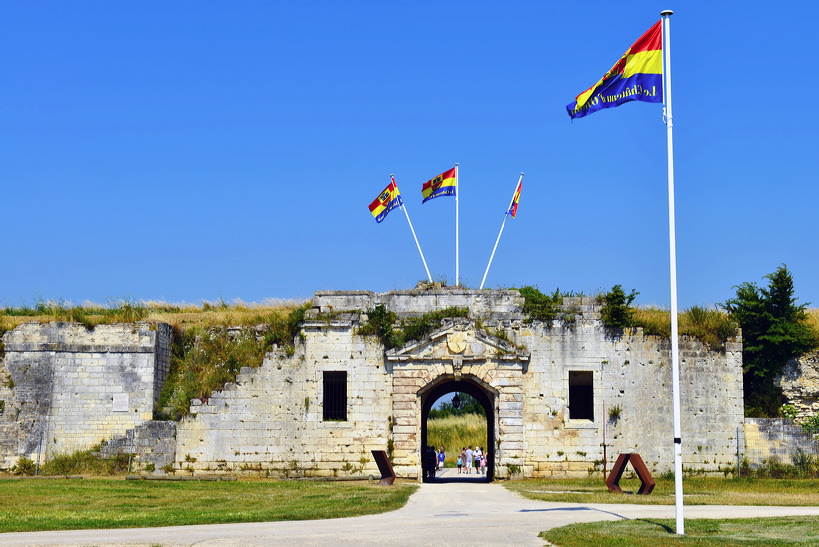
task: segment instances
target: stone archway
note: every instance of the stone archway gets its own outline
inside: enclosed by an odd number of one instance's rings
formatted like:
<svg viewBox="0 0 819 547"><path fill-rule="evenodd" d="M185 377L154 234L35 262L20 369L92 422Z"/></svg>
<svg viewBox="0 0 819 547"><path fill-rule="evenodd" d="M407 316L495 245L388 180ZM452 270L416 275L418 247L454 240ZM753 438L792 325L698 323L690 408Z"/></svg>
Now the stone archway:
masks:
<svg viewBox="0 0 819 547"><path fill-rule="evenodd" d="M486 476L481 478L490 483L494 477L494 473L497 415L497 391L486 385L476 378L470 375L460 377L446 376L440 378L420 390L419 394L421 402L421 447L427 446L427 424L429 413L435 401L446 394L455 392L466 393L475 398L485 411L487 424L487 440L485 450L487 455Z"/></svg>
<svg viewBox="0 0 819 547"><path fill-rule="evenodd" d="M492 435L490 464L492 477L503 476L504 465L522 463L524 451L523 400L523 376L527 370L530 356L529 352L497 338L468 318L443 320L442 327L421 340L414 341L385 353L387 368L393 379L391 430L394 469L399 477L422 479L422 449L426 440L426 419L435 400L445 393L459 390L476 397L492 417Z"/></svg>

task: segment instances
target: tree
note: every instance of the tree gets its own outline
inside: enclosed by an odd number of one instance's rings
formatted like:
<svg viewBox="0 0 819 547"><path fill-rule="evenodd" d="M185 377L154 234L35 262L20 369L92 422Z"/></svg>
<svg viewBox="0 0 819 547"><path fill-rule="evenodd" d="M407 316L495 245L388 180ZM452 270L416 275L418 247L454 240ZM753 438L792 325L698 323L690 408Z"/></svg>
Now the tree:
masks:
<svg viewBox="0 0 819 547"><path fill-rule="evenodd" d="M469 414L476 414L482 416L486 415L485 410L481 404L473 397L466 393L456 393L460 400L460 405L456 410L451 402L444 402L440 404L438 408L431 409L428 417L431 419L443 418L449 416L459 416Z"/></svg>
<svg viewBox="0 0 819 547"><path fill-rule="evenodd" d="M610 328L624 328L632 326L634 313L631 307L631 304L639 293L633 290L628 294L624 292L622 285L617 284L606 294L601 296L603 303L600 313L603 323Z"/></svg>
<svg viewBox="0 0 819 547"><path fill-rule="evenodd" d="M794 295L794 282L791 274L785 265L781 265L774 273L765 276L769 281L768 287L758 287L756 283L746 282L736 287L736 296L723 304L724 308L741 327L743 339L743 377L746 415L760 417L774 417L779 415L782 403L781 392L774 382L787 361L817 347L819 340L807 323L806 304L799 305Z"/></svg>

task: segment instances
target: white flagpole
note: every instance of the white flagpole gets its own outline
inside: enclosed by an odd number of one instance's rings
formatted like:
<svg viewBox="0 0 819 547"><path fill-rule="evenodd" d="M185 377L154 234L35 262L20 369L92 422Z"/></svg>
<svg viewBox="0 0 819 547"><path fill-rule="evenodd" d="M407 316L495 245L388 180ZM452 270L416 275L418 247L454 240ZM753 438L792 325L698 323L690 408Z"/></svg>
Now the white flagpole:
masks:
<svg viewBox="0 0 819 547"><path fill-rule="evenodd" d="M404 211L410 228L414 239L420 254L426 272L430 283L433 282L426 262L418 240L406 208L402 198L400 208ZM394 179L394 175L390 174L391 182L395 184L396 188L398 188L397 184Z"/></svg>
<svg viewBox="0 0 819 547"><path fill-rule="evenodd" d="M518 186L521 184L524 173L521 172L519 180L515 187L515 191L513 195L509 205L504 215L504 219L497 238L494 246L486 269L482 280L479 289L483 289L487 275L489 270L500 239L505 226L505 223L509 215L509 209L511 208L514 201Z"/></svg>
<svg viewBox="0 0 819 547"><path fill-rule="evenodd" d="M455 243L456 265L456 287L460 287L459 268L459 197L460 192L459 183L459 164L455 163L456 178L455 189L456 221L455 233L456 239Z"/></svg>
<svg viewBox="0 0 819 547"><path fill-rule="evenodd" d="M682 467L681 432L680 376L679 355L677 285L674 192L674 175L673 160L671 70L670 41L670 17L674 12L670 10L661 11L662 18L663 58L664 62L663 75L664 116L667 130L669 223L671 314L673 424L674 444L674 459L676 532L679 536L684 534Z"/></svg>

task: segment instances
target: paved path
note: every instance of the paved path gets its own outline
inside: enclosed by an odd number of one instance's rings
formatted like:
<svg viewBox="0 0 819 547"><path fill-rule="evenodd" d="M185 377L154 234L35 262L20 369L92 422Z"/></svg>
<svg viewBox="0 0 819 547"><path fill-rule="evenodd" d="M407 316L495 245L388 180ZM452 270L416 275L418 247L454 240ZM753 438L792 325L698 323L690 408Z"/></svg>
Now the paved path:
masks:
<svg viewBox="0 0 819 547"><path fill-rule="evenodd" d="M543 546L544 542L537 537L540 531L572 523L631 518L674 518L674 507L619 504L582 504L531 501L506 490L502 485L459 481L441 484L423 484L404 508L388 513L353 518L311 521L182 526L159 528L72 531L0 534L0 546L62 545L200 545L211 546L280 545L331 546L336 547L370 545L423 546L504 545ZM819 507L685 506L685 518L744 518L765 516L812 515L819 517Z"/></svg>

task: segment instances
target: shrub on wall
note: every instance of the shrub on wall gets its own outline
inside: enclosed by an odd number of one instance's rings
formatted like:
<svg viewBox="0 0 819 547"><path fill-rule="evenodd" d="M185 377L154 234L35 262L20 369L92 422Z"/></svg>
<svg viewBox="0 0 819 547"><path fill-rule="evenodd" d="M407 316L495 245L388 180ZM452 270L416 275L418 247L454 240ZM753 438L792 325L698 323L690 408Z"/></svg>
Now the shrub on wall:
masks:
<svg viewBox="0 0 819 547"><path fill-rule="evenodd" d="M633 319L634 313L631 304L639 293L633 290L627 295L621 285L617 284L607 293L599 298L602 300L603 305L600 312L602 321L608 328L617 328L621 329L633 326Z"/></svg>
<svg viewBox="0 0 819 547"><path fill-rule="evenodd" d="M542 293L538 288L530 286L527 286L517 289L524 298L523 312L527 315L530 320L535 320L549 323L557 317L559 311L558 307L562 300L563 296L557 288L553 294L549 295Z"/></svg>
<svg viewBox="0 0 819 547"><path fill-rule="evenodd" d="M469 317L469 309L464 307L451 307L427 313L417 317L407 318L399 320L394 312L389 311L382 303L367 312L367 321L357 329L357 334L365 336L376 336L382 344L386 350L402 346L410 340L419 340L440 326L444 318Z"/></svg>
<svg viewBox="0 0 819 547"><path fill-rule="evenodd" d="M189 413L191 398L207 400L213 391L222 389L228 382L233 382L242 367L257 367L261 365L267 352L276 346L287 355L293 355L305 312L310 305L306 303L301 306L274 312L265 317L261 325L235 327L224 325L205 326L198 325L185 328L175 325L173 329L170 370L158 402L157 418L169 418L177 420Z"/></svg>

